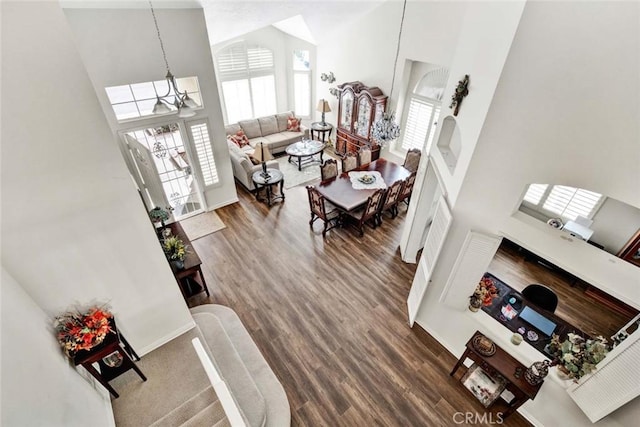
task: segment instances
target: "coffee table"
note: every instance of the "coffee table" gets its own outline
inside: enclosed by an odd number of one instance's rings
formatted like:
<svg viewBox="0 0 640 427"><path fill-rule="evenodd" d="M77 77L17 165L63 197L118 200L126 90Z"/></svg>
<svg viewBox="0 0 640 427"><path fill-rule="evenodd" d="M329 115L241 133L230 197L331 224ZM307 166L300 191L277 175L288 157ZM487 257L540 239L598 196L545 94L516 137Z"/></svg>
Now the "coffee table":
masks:
<svg viewBox="0 0 640 427"><path fill-rule="evenodd" d="M305 139L287 146L286 152L289 156L288 160L290 163L297 164L299 172L301 170L303 165L316 164L321 164L323 161L323 152L325 145L323 142L314 140ZM314 157L319 153L319 160Z"/></svg>

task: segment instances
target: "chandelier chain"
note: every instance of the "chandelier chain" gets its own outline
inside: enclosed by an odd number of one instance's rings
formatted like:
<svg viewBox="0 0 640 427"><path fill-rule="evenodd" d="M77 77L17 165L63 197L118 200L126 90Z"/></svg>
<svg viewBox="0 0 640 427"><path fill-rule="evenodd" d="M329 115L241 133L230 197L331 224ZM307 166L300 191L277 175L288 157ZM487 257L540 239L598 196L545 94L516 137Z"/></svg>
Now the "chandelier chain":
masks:
<svg viewBox="0 0 640 427"><path fill-rule="evenodd" d="M391 100L393 92L396 74L396 71L399 54L402 33L404 20L405 19L405 15L407 0L404 0L402 14L399 31L396 51L394 63L393 73L390 93L389 96L389 100Z"/></svg>
<svg viewBox="0 0 640 427"><path fill-rule="evenodd" d="M161 38L160 32L155 13L151 0L149 0L149 3L155 26L157 32L157 36L159 41L163 56L163 57L168 74L170 71L168 63L164 46L163 42Z"/></svg>

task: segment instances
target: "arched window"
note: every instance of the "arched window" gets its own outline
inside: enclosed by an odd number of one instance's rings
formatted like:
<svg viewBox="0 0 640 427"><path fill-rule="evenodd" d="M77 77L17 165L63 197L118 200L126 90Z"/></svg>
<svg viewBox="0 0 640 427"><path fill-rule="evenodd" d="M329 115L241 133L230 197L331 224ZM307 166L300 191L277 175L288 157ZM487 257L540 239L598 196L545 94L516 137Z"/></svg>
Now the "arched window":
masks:
<svg viewBox="0 0 640 427"><path fill-rule="evenodd" d="M243 40L226 48L217 53L216 60L218 78L221 84L226 123L235 123L240 120L269 115L277 113L274 58L271 49L255 45L247 45Z"/></svg>
<svg viewBox="0 0 640 427"><path fill-rule="evenodd" d="M402 133L401 146L396 148L405 151L414 148L423 150L426 141L426 153L429 150L435 133L438 117L439 119L441 101L448 78L448 70L445 68L438 68L425 74L417 84L409 97L405 106L407 112Z"/></svg>

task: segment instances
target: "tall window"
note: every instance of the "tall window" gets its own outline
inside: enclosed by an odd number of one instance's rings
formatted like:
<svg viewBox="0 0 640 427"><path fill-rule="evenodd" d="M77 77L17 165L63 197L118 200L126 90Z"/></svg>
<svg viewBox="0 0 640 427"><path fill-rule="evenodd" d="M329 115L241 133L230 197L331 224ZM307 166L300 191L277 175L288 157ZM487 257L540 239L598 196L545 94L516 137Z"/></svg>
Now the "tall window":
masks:
<svg viewBox="0 0 640 427"><path fill-rule="evenodd" d="M310 67L309 54L309 50L293 50L293 78L294 100L294 105L295 111L298 116L309 117L310 115L311 94L310 87L311 71Z"/></svg>
<svg viewBox="0 0 640 427"><path fill-rule="evenodd" d="M153 110L158 95L163 96L169 91L170 96L166 98L168 102L173 103L175 94L172 87L169 88L166 80L123 85L119 86L107 87L105 89L111 105L118 121L120 121L154 115ZM182 92L187 91L189 96L199 105L203 105L200 93L197 77L176 78L178 89Z"/></svg>
<svg viewBox="0 0 640 427"><path fill-rule="evenodd" d="M405 122L403 127L402 136L399 141L399 146L395 146L401 151L406 151L413 148L421 149L426 148L427 153L433 141L440 112L441 101L448 77L448 69L440 68L426 73L416 85L414 89L407 98Z"/></svg>
<svg viewBox="0 0 640 427"><path fill-rule="evenodd" d="M605 199L601 194L586 190L568 186L541 184L530 184L528 189L523 199L525 205L538 211L550 215L555 215L570 220L575 220L579 215L588 218L592 218Z"/></svg>
<svg viewBox="0 0 640 427"><path fill-rule="evenodd" d="M219 52L216 56L216 60L218 68L218 76L221 82L223 99L227 123L234 123L241 120L277 113L276 98L275 73L273 54L272 50L259 46L247 46L245 42L239 42Z"/></svg>

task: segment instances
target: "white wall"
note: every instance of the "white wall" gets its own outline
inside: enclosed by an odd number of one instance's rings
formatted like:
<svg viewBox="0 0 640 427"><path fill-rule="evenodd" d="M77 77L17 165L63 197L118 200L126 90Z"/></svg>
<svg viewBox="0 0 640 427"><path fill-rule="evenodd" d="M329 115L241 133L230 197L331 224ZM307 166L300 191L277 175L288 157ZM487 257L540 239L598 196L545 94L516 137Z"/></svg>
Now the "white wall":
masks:
<svg viewBox="0 0 640 427"><path fill-rule="evenodd" d="M151 13L147 3L140 3L141 8L111 9L65 9L64 12L74 35L74 39L116 141L118 130L179 120L175 115L123 123L118 123L106 95L105 87L134 83L163 80L166 70ZM214 155L220 183L206 188L203 193L209 210L237 201L237 196L228 151L211 52L202 8L178 9L162 9L161 2L154 7L171 72L178 77L197 76L205 109L197 110L197 115L187 120L207 118L211 135Z"/></svg>
<svg viewBox="0 0 640 427"><path fill-rule="evenodd" d="M111 409L110 397L103 388L101 393L93 391L93 381L84 379L67 360L55 338L51 325L52 318L42 311L15 280L2 268L1 308L0 312L1 326L1 346L3 350L1 361L2 376L0 386L1 399L0 424L6 427L50 426L115 426Z"/></svg>
<svg viewBox="0 0 640 427"><path fill-rule="evenodd" d="M384 3L362 18L336 30L330 31L318 43L318 72L315 80L317 97L326 97L333 112L326 114L326 120L335 126L338 107L337 99L329 95L328 87L352 81L360 81L366 85L379 87L386 96L390 94L397 40L402 10L401 2L391 2ZM397 66L396 79L390 107L395 109L400 94L406 90L407 81L402 81L406 59L447 66L451 64L461 23L460 16L466 8L466 2L408 2L404 22L400 52ZM333 71L337 81L330 85L320 80L320 73Z"/></svg>
<svg viewBox="0 0 640 427"><path fill-rule="evenodd" d="M508 233L511 239L526 242L535 238L529 225L510 217L518 203L525 185L531 182L552 182L591 189L636 206L640 205L640 194L637 190L640 172L636 166L640 154L638 97L640 86L638 79L640 46L637 32L639 15L637 3L527 2L506 62L453 210L454 221L417 320L455 354L460 354L468 337L478 328L498 340L504 340L505 329L495 323L479 324L477 317L467 315L463 307L476 283L464 284L447 295L457 295L457 301L438 301L468 230L499 234ZM585 425L589 421L565 393L558 392L551 382L544 386L538 398L522 408L541 425ZM568 266L573 273L591 269L609 290L622 289L630 290L640 282L640 269L633 275L618 271L620 263L603 260L592 263L584 250L577 256L570 250L562 251L559 243L552 247L561 266ZM640 416L640 401L636 400L598 424L609 426L629 425L629 411ZM469 116L474 104L474 71L470 68L472 87L462 106L458 120L460 124L477 119ZM639 304L640 296L637 292L626 296ZM468 52L466 56L483 60L477 53Z"/></svg>
<svg viewBox="0 0 640 427"><path fill-rule="evenodd" d="M110 301L123 333L140 354L144 354L191 327L193 322L138 195L133 186L75 45L64 15L56 2L2 2L2 9L2 182L2 264L48 316L53 316L76 302Z"/></svg>

